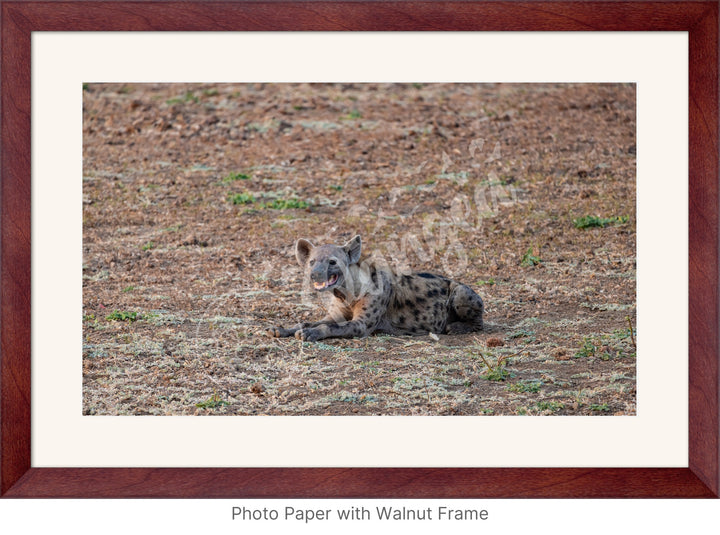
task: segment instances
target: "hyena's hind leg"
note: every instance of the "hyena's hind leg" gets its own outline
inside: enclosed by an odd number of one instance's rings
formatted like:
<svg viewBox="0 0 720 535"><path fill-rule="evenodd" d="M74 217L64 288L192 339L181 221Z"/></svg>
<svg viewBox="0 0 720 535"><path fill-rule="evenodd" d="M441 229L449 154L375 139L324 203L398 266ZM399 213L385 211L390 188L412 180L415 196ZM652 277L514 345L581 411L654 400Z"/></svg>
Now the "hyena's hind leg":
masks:
<svg viewBox="0 0 720 535"><path fill-rule="evenodd" d="M451 289L448 304L448 322L446 328L447 333L458 334L479 331L483 329L483 321L484 305L481 297L466 285L458 283Z"/></svg>

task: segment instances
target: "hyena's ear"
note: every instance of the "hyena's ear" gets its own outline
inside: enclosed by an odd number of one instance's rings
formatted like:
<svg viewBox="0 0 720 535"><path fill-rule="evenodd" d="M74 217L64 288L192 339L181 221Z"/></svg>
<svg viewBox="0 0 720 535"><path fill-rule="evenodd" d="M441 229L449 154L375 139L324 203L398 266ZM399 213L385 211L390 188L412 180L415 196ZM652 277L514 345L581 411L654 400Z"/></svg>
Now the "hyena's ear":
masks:
<svg viewBox="0 0 720 535"><path fill-rule="evenodd" d="M298 262L301 267L305 267L311 252L315 247L307 240L303 239L299 239L296 243L296 257Z"/></svg>
<svg viewBox="0 0 720 535"><path fill-rule="evenodd" d="M356 235L355 237L346 243L343 247L348 255L350 260L350 264L358 263L361 253L361 239L360 235Z"/></svg>

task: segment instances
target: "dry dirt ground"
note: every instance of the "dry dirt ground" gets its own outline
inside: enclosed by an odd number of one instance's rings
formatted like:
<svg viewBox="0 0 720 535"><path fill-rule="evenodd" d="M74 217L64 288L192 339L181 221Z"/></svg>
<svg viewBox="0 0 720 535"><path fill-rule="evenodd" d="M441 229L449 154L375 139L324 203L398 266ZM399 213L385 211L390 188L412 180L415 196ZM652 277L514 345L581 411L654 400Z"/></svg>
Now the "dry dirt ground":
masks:
<svg viewBox="0 0 720 535"><path fill-rule="evenodd" d="M635 86L608 84L466 84L350 85L290 84L188 85L88 84L84 85L83 413L97 415L629 415L636 411L636 301ZM445 273L473 287L486 301L486 329L476 334L411 337L378 336L313 343L265 337L266 327L320 319L324 304L305 287L292 245L301 236L317 243L342 243L356 234L363 236L364 247L400 267Z"/></svg>

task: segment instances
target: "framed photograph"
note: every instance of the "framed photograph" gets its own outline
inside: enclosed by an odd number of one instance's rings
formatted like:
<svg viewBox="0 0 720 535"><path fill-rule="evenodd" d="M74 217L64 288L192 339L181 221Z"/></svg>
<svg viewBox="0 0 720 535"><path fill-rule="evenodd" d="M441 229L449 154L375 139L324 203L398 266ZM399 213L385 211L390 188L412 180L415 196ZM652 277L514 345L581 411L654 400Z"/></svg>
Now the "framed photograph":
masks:
<svg viewBox="0 0 720 535"><path fill-rule="evenodd" d="M0 493L6 497L347 498L606 497L718 497L718 5L714 2L270 2L2 2L2 300L0 310Z"/></svg>

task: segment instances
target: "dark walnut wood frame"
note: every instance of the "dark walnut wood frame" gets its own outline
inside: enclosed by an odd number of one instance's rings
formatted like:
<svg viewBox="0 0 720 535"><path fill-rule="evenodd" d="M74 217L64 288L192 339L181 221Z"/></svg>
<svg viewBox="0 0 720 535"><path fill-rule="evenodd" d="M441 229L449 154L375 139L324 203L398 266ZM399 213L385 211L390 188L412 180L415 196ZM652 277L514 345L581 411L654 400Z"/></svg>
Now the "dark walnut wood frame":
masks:
<svg viewBox="0 0 720 535"><path fill-rule="evenodd" d="M393 2L389 1L367 2L113 2L0 2L2 38L1 104L2 108L0 215L1 219L0 388L0 495L7 497L295 497L335 498L342 497L440 498L501 497L718 497L718 319L718 2ZM272 468L35 468L31 467L30 277L31 197L30 35L34 31L261 31L680 31L689 33L689 409L689 460L687 468Z"/></svg>

